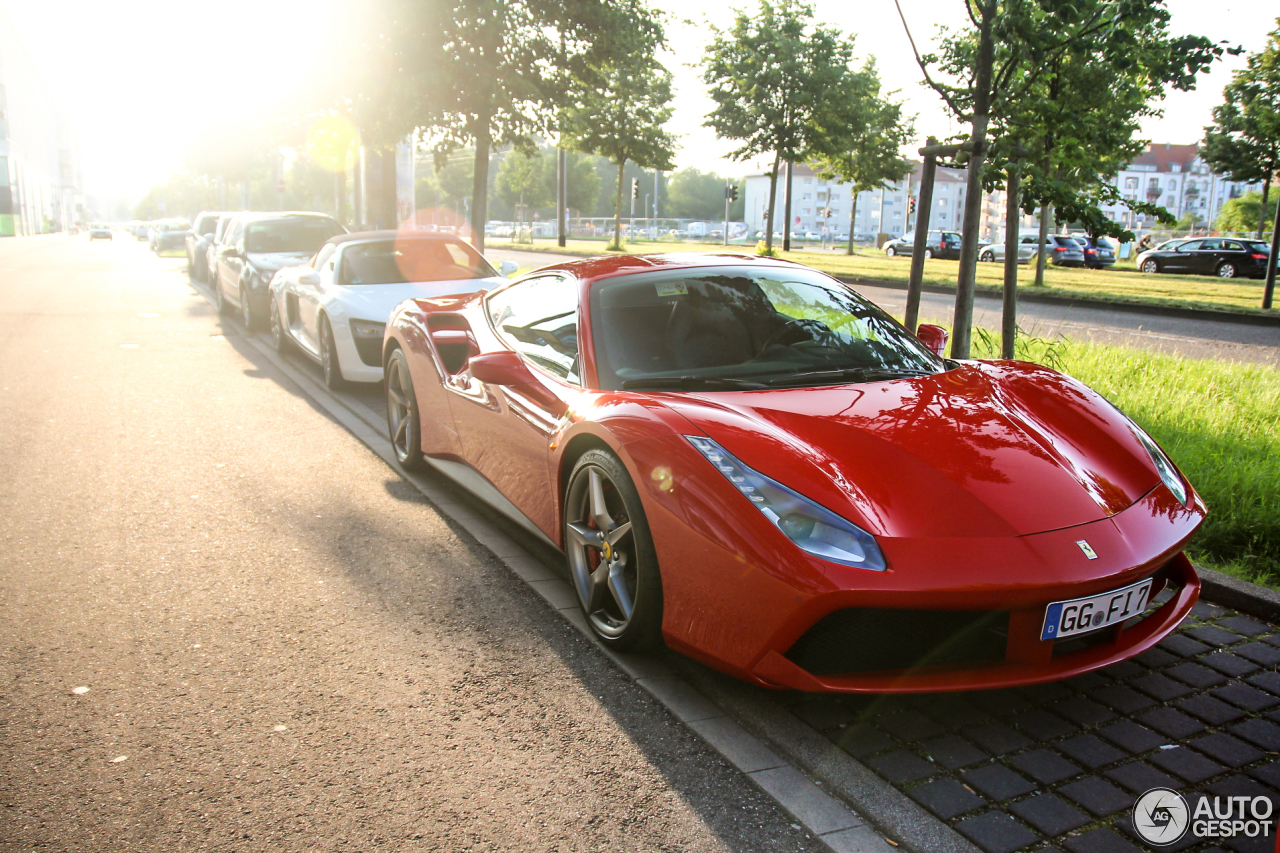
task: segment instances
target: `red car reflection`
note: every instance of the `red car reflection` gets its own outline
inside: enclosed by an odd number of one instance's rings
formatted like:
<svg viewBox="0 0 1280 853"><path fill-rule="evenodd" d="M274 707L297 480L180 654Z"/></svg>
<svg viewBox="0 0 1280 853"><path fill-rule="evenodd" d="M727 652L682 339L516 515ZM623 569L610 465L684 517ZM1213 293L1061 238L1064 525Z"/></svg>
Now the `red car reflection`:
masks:
<svg viewBox="0 0 1280 853"><path fill-rule="evenodd" d="M571 578L593 631L608 645L630 649L660 642L760 686L851 692L962 690L1049 681L1101 667L1145 651L1176 627L1198 598L1199 582L1182 550L1206 513L1198 495L1146 433L1092 390L1053 370L1014 361L952 361L941 356L946 333L924 326L917 338L849 287L799 264L730 255L668 255L580 260L541 269L487 294L405 301L393 313L384 344L389 426L401 465L440 467L566 553Z"/></svg>

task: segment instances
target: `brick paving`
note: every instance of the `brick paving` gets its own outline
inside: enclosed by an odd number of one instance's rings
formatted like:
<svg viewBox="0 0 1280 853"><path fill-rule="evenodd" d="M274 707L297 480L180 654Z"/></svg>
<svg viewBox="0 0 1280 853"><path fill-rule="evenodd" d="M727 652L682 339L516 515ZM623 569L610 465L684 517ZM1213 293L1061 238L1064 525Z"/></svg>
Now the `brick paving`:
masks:
<svg viewBox="0 0 1280 853"><path fill-rule="evenodd" d="M1280 628L1202 601L1177 632L1135 659L1063 682L1008 690L917 696L872 697L793 694L790 710L987 853L1071 851L1075 853L1130 853L1151 849L1137 837L1130 820L1135 797L1156 786L1180 791L1194 809L1198 796L1270 796L1280 816ZM1246 853L1276 851L1275 832L1263 839L1184 840L1161 850Z"/></svg>

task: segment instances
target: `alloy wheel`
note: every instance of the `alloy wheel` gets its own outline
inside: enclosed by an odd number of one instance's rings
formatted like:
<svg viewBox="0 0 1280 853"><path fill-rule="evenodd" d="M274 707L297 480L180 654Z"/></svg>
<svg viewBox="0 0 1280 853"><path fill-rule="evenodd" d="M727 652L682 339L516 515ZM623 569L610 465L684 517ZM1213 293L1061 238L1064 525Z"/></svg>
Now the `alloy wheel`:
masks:
<svg viewBox="0 0 1280 853"><path fill-rule="evenodd" d="M566 540L572 579L584 611L596 631L606 637L617 637L625 632L634 614L639 567L631 521L628 517L622 496L608 472L594 464L580 469L569 487L566 509Z"/></svg>
<svg viewBox="0 0 1280 853"><path fill-rule="evenodd" d="M1236 270L1234 265L1230 263L1224 263L1218 267L1217 274L1223 278L1234 278L1236 274Z"/></svg>
<svg viewBox="0 0 1280 853"><path fill-rule="evenodd" d="M1146 273L1152 274L1158 272L1158 265L1156 261L1152 260L1146 260L1142 266L1142 271Z"/></svg>
<svg viewBox="0 0 1280 853"><path fill-rule="evenodd" d="M389 432L397 460L402 464L406 463L413 455L412 439L415 432L413 421L415 417L410 380L402 358L394 358L388 363L386 379L388 423Z"/></svg>
<svg viewBox="0 0 1280 853"><path fill-rule="evenodd" d="M240 298L240 303L241 317L243 324L248 331L253 331L253 322L254 318L248 292L242 287L239 294Z"/></svg>
<svg viewBox="0 0 1280 853"><path fill-rule="evenodd" d="M275 350L279 353L284 353L288 348L289 342L275 298L270 298L269 313L270 329Z"/></svg>

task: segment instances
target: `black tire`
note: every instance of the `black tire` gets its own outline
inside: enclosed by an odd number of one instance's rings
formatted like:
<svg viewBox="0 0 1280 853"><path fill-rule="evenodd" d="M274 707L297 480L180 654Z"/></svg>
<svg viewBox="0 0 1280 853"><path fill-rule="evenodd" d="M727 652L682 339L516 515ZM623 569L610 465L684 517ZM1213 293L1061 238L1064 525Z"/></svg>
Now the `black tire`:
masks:
<svg viewBox="0 0 1280 853"><path fill-rule="evenodd" d="M253 310L252 303L248 290L242 285L239 290L240 310L240 318L247 331L254 332L258 324L258 318Z"/></svg>
<svg viewBox="0 0 1280 853"><path fill-rule="evenodd" d="M274 348L277 353L282 355L286 354L293 349L292 341L284 327L282 318L279 313L277 300L272 296L269 300L269 317L270 329Z"/></svg>
<svg viewBox="0 0 1280 853"><path fill-rule="evenodd" d="M230 305L223 292L220 281L215 277L212 285L215 306L219 315L226 316L230 314Z"/></svg>
<svg viewBox="0 0 1280 853"><path fill-rule="evenodd" d="M592 448L577 461L568 480L564 498L564 535L571 579L591 629L604 645L617 650L647 649L661 644L662 598L661 575L641 499L623 463L610 451Z"/></svg>
<svg viewBox="0 0 1280 853"><path fill-rule="evenodd" d="M1235 264L1231 262L1223 262L1217 269L1217 275L1222 278L1235 278L1238 274Z"/></svg>
<svg viewBox="0 0 1280 853"><path fill-rule="evenodd" d="M995 258L993 252L989 251L985 251L980 255L979 260L985 262L994 262Z"/></svg>
<svg viewBox="0 0 1280 853"><path fill-rule="evenodd" d="M1154 274L1159 272L1159 265L1157 261L1153 259L1148 259L1142 263L1141 268L1142 273Z"/></svg>
<svg viewBox="0 0 1280 853"><path fill-rule="evenodd" d="M396 348L386 362L384 384L386 395L388 432L398 464L406 471L420 471L426 466L421 447L421 423L411 377L408 370L406 357L400 349Z"/></svg>
<svg viewBox="0 0 1280 853"><path fill-rule="evenodd" d="M890 245L885 248L885 252L886 256L890 257L894 257L897 253L895 247Z"/></svg>
<svg viewBox="0 0 1280 853"><path fill-rule="evenodd" d="M320 324L320 348L321 364L325 385L331 390L342 390L346 385L342 375L331 326L326 315L322 316Z"/></svg>
<svg viewBox="0 0 1280 853"><path fill-rule="evenodd" d="M189 278L193 280L196 278L195 273L195 267L190 253L188 251L187 260L187 270Z"/></svg>

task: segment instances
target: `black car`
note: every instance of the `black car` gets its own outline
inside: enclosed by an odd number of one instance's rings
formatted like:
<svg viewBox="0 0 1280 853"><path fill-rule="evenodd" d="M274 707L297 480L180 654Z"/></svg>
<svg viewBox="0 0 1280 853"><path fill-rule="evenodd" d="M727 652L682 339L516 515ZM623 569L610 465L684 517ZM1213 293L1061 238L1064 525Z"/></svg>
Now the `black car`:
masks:
<svg viewBox="0 0 1280 853"><path fill-rule="evenodd" d="M206 280L208 272L206 257L220 214L219 212L205 212L199 213L186 237L187 267L189 276L193 279Z"/></svg>
<svg viewBox="0 0 1280 853"><path fill-rule="evenodd" d="M1091 268L1101 268L1114 266L1116 262L1116 248L1104 237L1095 238L1087 235L1075 235L1074 239L1081 244L1083 249L1085 266Z"/></svg>
<svg viewBox="0 0 1280 853"><path fill-rule="evenodd" d="M341 224L327 215L307 212L251 213L237 215L228 224L222 240L217 247L216 267L212 284L215 302L220 313L227 313L232 305L238 308L246 326L252 330L266 314L269 296L268 286L276 271L283 267L300 264L310 259L329 238L347 232Z"/></svg>
<svg viewBox="0 0 1280 853"><path fill-rule="evenodd" d="M960 255L961 236L958 232L931 230L927 235L924 253L925 258L936 258L958 259ZM890 257L900 254L910 256L914 251L915 231L910 231L898 238L887 242L884 246L885 254Z"/></svg>
<svg viewBox="0 0 1280 853"><path fill-rule="evenodd" d="M1147 273L1182 273L1219 276L1225 279L1241 276L1259 278L1265 276L1270 245L1261 241L1231 238L1200 238L1142 253L1137 260L1138 269Z"/></svg>

